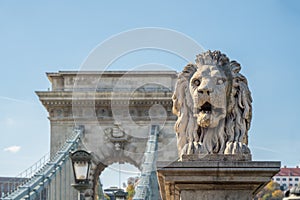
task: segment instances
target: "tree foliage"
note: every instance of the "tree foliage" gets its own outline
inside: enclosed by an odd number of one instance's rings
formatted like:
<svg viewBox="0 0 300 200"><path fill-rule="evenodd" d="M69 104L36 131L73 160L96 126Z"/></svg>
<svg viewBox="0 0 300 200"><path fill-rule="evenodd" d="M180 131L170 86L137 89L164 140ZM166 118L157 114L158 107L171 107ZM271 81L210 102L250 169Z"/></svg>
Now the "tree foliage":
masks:
<svg viewBox="0 0 300 200"><path fill-rule="evenodd" d="M274 190L276 191L272 192L272 196L279 199L283 198L283 192L280 190Z"/></svg>
<svg viewBox="0 0 300 200"><path fill-rule="evenodd" d="M135 187L139 180L139 177L137 176L135 177L129 177L127 180L127 185L126 189L127 195L127 200L132 200L135 194Z"/></svg>
<svg viewBox="0 0 300 200"><path fill-rule="evenodd" d="M283 196L284 196L282 191L280 189L280 185L277 183L273 181L270 181L256 196L254 199L255 200L282 200Z"/></svg>
<svg viewBox="0 0 300 200"><path fill-rule="evenodd" d="M128 192L127 198L128 200L132 200L134 196L135 192L135 189L133 184L128 184L127 188L126 189L127 194Z"/></svg>

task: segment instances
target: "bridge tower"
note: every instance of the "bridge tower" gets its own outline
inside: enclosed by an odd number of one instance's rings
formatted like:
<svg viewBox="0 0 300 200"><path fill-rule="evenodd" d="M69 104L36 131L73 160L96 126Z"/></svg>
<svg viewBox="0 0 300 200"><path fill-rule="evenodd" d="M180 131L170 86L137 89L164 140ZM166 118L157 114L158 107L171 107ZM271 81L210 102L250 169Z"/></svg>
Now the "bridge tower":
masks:
<svg viewBox="0 0 300 200"><path fill-rule="evenodd" d="M51 154L55 154L71 134L75 126L84 126L84 132L80 148L93 152L93 164L91 172L92 182L93 188L85 193L93 198L95 196L99 176L104 169L109 165L113 163L128 163L132 164L141 170L149 136L149 131L152 124L158 126L159 136L157 150L157 161L166 161L172 162L178 159L176 150L176 135L174 134L173 127L176 119L172 112L172 95L177 77L177 73L173 71L107 71L103 72L97 71L61 71L53 73L46 73L51 83L51 89L48 91L40 91L36 92L40 100L49 113L50 129ZM63 186L68 190L73 190L69 185ZM61 172L66 173L73 169L69 168ZM67 191L68 194L73 192Z"/></svg>

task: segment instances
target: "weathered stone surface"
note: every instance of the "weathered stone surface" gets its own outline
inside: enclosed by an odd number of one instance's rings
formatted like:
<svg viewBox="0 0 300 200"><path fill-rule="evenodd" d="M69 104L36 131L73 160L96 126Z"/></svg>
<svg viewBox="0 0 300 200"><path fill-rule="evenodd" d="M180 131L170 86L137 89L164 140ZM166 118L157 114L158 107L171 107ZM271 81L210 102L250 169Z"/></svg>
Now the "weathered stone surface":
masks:
<svg viewBox="0 0 300 200"><path fill-rule="evenodd" d="M138 167L140 166L148 137L149 126L151 122L163 122L160 127L161 129L161 136L159 140L159 160L169 160L173 161L177 159L177 154L173 151L176 146L176 140L173 128L174 123L176 119L172 112L172 102L171 98L178 72L172 71L107 71L103 72L99 71L84 72L76 71L62 71L53 73L46 73L52 85L51 90L47 91L40 91L36 92L40 100L49 113L49 117L51 129L51 151L53 155L60 147L76 125L85 125L85 136L83 140L86 146L106 165L116 162L128 162ZM116 151L120 147L124 154ZM162 110L164 119L160 120ZM122 134L120 138L118 134Z"/></svg>
<svg viewBox="0 0 300 200"><path fill-rule="evenodd" d="M160 128L160 132L158 142L158 160L165 161L173 161L178 159L176 148L176 137L174 133L173 128L176 118L172 113L172 101L171 97L174 90L177 75L177 71L89 71L82 72L74 71L62 71L53 73L46 73L51 83L51 90L36 92L40 100L47 110L49 115L51 134L51 151L52 155L58 151L61 146L72 132L74 126L82 124L85 128L84 136L82 139L83 146L89 151L93 152L94 158L90 177L93 184L94 191L96 191L99 176L104 169L109 165L116 162L123 163L130 163L140 169L143 162L145 149L149 134L149 128L152 123L158 124ZM67 171L62 171L62 174L68 174L73 172L69 167ZM72 195L65 199L74 199Z"/></svg>
<svg viewBox="0 0 300 200"><path fill-rule="evenodd" d="M235 61L230 61L226 55L218 51L208 51L196 56L196 64L188 64L179 75L173 97L173 112L178 118L175 127L177 135L177 141L178 153L180 157L185 154L210 154L214 153L223 154L251 154L248 145L248 133L252 116L251 97L246 78L240 73L241 65Z"/></svg>
<svg viewBox="0 0 300 200"><path fill-rule="evenodd" d="M216 154L192 154L190 155L182 155L182 161L195 161L199 160L204 161L251 161L251 154L240 154L234 155Z"/></svg>
<svg viewBox="0 0 300 200"><path fill-rule="evenodd" d="M193 199L210 200L214 199L243 200L250 200L271 178L275 174L280 170L280 162L266 162L244 161L181 161L179 162L174 162L166 167L165 166L166 163L161 162L157 163L157 174L160 186L161 195L163 200L189 200Z"/></svg>
<svg viewBox="0 0 300 200"><path fill-rule="evenodd" d="M271 177L280 170L280 162L257 162L251 161L251 154L248 145L248 131L250 127L252 115L252 101L246 78L240 72L241 69L240 64L235 61L230 61L226 55L218 51L208 51L196 56L196 64L188 64L179 75L172 98L173 102L173 113L178 117L175 125L175 129L177 137L177 147L180 160L165 167L166 163L160 162L157 165L157 174L160 186L161 195L163 200L189 200L193 199L210 200L214 199L219 200L250 200L264 185L270 181Z"/></svg>

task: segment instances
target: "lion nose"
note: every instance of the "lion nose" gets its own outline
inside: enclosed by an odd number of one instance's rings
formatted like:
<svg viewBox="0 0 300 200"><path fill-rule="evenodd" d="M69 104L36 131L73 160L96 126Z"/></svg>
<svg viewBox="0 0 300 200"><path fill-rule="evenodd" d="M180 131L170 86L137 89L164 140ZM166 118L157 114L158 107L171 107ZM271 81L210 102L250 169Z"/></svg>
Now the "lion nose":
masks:
<svg viewBox="0 0 300 200"><path fill-rule="evenodd" d="M201 87L199 88L198 89L198 93L203 94L205 94L210 95L213 91L213 89L209 87Z"/></svg>
<svg viewBox="0 0 300 200"><path fill-rule="evenodd" d="M204 77L197 89L198 93L203 94L210 95L213 91L213 85L211 80L210 79L206 79Z"/></svg>

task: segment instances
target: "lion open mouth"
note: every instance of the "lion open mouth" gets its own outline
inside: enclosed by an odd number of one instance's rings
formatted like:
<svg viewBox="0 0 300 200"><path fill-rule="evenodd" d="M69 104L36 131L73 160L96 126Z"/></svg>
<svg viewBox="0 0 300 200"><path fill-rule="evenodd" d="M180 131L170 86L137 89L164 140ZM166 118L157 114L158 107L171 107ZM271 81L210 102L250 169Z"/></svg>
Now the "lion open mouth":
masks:
<svg viewBox="0 0 300 200"><path fill-rule="evenodd" d="M212 106L209 102L205 102L200 108L200 112L209 113L213 112L212 111Z"/></svg>
<svg viewBox="0 0 300 200"><path fill-rule="evenodd" d="M198 108L198 112L195 116L197 117L197 121L198 125L205 128L209 127L213 127L217 126L220 119L225 117L226 114L225 109L215 107L211 104L212 103L206 102Z"/></svg>
<svg viewBox="0 0 300 200"><path fill-rule="evenodd" d="M212 106L209 102L205 102L198 110L197 121L200 126L206 128L209 126L210 126L211 122Z"/></svg>

